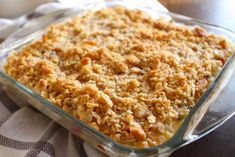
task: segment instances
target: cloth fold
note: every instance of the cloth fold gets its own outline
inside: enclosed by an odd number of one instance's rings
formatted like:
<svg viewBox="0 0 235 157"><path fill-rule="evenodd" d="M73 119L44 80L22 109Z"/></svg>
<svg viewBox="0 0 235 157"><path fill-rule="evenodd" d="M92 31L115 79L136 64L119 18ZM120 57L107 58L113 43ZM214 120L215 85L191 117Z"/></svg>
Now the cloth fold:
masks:
<svg viewBox="0 0 235 157"><path fill-rule="evenodd" d="M60 126L59 125L40 113L27 107L23 107L14 113L9 119L4 122L0 128L0 156L8 157L17 157L21 156L30 157L38 156L59 157L72 156L70 157L77 156L75 157L85 156L85 153L81 154L81 150L82 140L79 139Z"/></svg>
<svg viewBox="0 0 235 157"><path fill-rule="evenodd" d="M8 98L3 90L0 84L0 157L87 157L104 157L104 155L88 144L66 130L56 123L34 109L30 107L23 107L21 108ZM53 2L42 5L38 7L35 11L28 15L25 15L13 20L7 19L0 19L0 43L6 39L19 28L21 27L30 20L61 9L70 7L74 6L75 1L78 2L75 4L82 6L81 3L84 3L86 1L78 0L68 1L60 0L58 1L62 3ZM161 11L167 11L167 9L160 4L157 0L147 0L147 2L152 4Z"/></svg>

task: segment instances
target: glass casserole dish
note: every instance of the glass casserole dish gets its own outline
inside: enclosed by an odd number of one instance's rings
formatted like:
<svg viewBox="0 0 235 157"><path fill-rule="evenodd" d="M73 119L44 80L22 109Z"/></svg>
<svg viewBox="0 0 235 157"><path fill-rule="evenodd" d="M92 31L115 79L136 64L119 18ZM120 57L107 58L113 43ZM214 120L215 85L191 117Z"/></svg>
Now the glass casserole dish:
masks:
<svg viewBox="0 0 235 157"><path fill-rule="evenodd" d="M233 68L233 60L234 54L233 54L208 89L193 108L175 135L167 142L157 147L143 148L144 149L130 147L121 145L115 142L106 136L88 126L84 123L74 118L70 115L54 105L34 92L5 74L3 70L1 72L1 81L5 86L9 93L13 95L15 99L24 100L28 102L47 115L74 133L78 135L89 143L110 156L154 156L158 155L160 156L167 155L175 149L188 143L200 137L209 131L211 131L225 120L233 114L230 106L230 113L229 108L224 107L219 115L213 115L213 119L210 119L210 111L206 109L213 103L214 99L221 90L229 78L230 75ZM108 6L124 6L128 8L137 8L146 11L154 17L163 16L170 20L172 19L177 22L182 23L188 26L193 26L197 25L202 27L207 30L216 34L222 34L234 41L234 37L233 33L225 29L199 22L186 17L169 13L163 13L155 11L153 7L144 5L140 3L133 4L131 7L126 5L127 1L121 1L116 0L112 1L98 2L88 3L82 8L67 9L56 12L49 15L30 22L24 27L17 32L1 46L1 66L3 64L10 51L17 49L28 43L42 34L46 26L51 23L58 22L83 12L88 9L94 9L96 10Z"/></svg>

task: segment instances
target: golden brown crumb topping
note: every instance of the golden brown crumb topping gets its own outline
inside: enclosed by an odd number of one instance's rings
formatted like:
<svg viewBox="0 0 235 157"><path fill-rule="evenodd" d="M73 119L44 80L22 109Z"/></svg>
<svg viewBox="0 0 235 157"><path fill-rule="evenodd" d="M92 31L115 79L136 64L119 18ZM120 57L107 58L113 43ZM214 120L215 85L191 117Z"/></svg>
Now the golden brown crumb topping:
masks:
<svg viewBox="0 0 235 157"><path fill-rule="evenodd" d="M191 108L206 89L217 73L222 67L234 50L230 43L223 38L209 33L199 27L191 28L161 19L155 20L145 13L139 10L130 10L120 7L106 8L97 11L90 11L65 22L49 26L48 31L39 39L27 45L9 57L5 66L5 71L14 78L35 91L59 107L120 143L138 147L147 147L159 145L172 137Z"/></svg>

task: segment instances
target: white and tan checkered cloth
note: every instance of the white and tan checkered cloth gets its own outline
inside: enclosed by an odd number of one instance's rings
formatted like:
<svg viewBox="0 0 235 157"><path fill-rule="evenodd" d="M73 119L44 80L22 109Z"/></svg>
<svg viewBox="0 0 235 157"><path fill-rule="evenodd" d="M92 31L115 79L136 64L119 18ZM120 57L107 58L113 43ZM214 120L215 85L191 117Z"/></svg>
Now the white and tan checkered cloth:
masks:
<svg viewBox="0 0 235 157"><path fill-rule="evenodd" d="M37 111L30 107L20 107L15 104L10 98L8 98L3 89L2 90L0 86L0 157L81 157L85 156L92 157L100 157L105 155L100 153L77 137L73 135L65 129L60 126L56 123ZM69 5L66 5L54 2L54 3L45 4L39 7L32 13L28 15L20 17L14 20L0 19L0 43L4 40L19 28L23 26L26 22L33 18L39 17L62 8L69 7ZM154 0L154 4L159 10L163 11L167 11L161 4ZM63 0L64 3L67 2Z"/></svg>

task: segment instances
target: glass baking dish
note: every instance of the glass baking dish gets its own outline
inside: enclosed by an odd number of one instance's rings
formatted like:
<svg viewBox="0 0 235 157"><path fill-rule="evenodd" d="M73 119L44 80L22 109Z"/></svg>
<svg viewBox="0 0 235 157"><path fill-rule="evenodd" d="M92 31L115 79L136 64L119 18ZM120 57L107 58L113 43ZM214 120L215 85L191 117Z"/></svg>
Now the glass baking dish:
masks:
<svg viewBox="0 0 235 157"><path fill-rule="evenodd" d="M222 92L219 97L217 97L228 81L233 71L235 63L234 62L235 54L234 52L206 91L191 110L189 114L173 137L168 141L161 145L155 147L145 148L136 148L120 144L114 141L110 138L102 133L92 128L83 122L75 118L58 107L54 105L33 91L4 73L3 68L2 68L10 52L20 48L24 45L41 36L47 26L53 23L60 22L67 18L75 16L82 13L88 9L96 10L108 6L122 6L133 9L133 8L137 8L147 12L155 18L164 17L169 20L173 20L177 22L190 27L199 26L213 33L222 35L228 38L235 43L235 34L231 31L227 29L209 24L184 16L171 13L160 12L156 10L154 6L139 0L134 1L122 0L108 0L104 1L94 1L90 3L87 3L79 7L60 10L29 22L15 33L0 46L0 62L1 66L0 75L0 81L9 96L13 98L18 104L24 104L27 102L52 119L86 141L95 148L110 156L168 156L175 150L205 135L222 124L234 114L235 106L222 101L229 98L226 97L226 91Z"/></svg>

